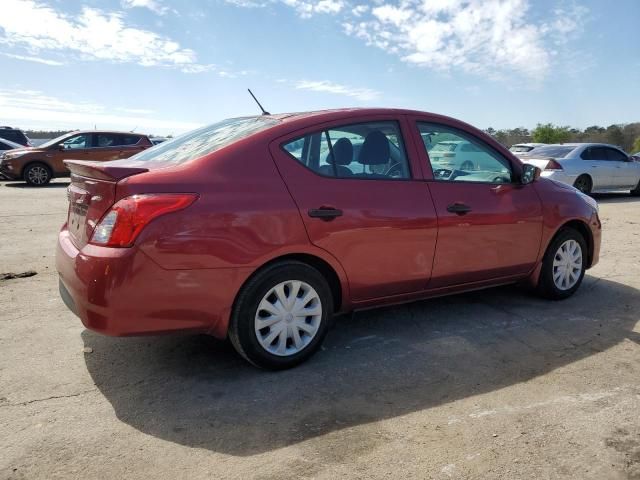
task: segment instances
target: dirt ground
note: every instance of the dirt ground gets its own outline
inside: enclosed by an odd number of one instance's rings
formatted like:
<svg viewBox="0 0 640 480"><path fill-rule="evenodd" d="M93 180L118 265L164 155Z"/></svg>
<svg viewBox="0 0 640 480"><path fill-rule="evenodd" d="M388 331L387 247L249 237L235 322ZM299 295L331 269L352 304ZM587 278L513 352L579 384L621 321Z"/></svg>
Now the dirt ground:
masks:
<svg viewBox="0 0 640 480"><path fill-rule="evenodd" d="M640 200L623 195L598 196L605 231L600 264L589 272L582 287L572 299L556 303L541 300L515 288L502 288L366 312L339 319L320 353L300 368L278 373L261 372L242 361L227 343L203 336L181 336L117 339L89 333L59 300L54 262L56 234L66 215L65 181L58 181L47 188L32 189L18 183L0 182L0 273L37 270L35 277L0 281L0 479L100 478L245 479L351 478L600 479L640 479Z"/></svg>

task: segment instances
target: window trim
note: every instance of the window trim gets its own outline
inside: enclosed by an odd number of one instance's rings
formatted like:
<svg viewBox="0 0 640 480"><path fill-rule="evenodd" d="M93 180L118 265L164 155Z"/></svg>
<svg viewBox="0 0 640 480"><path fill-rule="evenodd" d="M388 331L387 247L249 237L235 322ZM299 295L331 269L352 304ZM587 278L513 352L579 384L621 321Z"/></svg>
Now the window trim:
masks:
<svg viewBox="0 0 640 480"><path fill-rule="evenodd" d="M330 124L320 127L319 131L316 126L310 127L306 133L296 135L295 132L290 136L278 143L278 148L286 155L295 161L295 163L301 166L315 175L322 178L337 180L354 180L377 181L422 181L423 179L416 178L413 171L407 147L407 135L403 132L401 119L396 118L379 118L336 124ZM303 163L286 149L285 145L294 141L319 133L323 136L325 132L343 127L353 126L371 123L382 123L385 122L394 123L402 140L402 148L398 146L404 154L406 164L409 174L409 178L371 178L354 176L350 177L329 176L314 170Z"/></svg>
<svg viewBox="0 0 640 480"><path fill-rule="evenodd" d="M514 168L514 164L511 160L496 149L491 145L472 133L458 127L449 125L445 123L417 118L414 119L416 131L420 142L417 146L419 150L421 147L431 171L432 178L424 181L434 182L455 183L473 185L490 185L494 186L503 185L520 185L518 178L520 172ZM503 159L508 163L511 175L511 181L507 183L500 182L478 181L461 181L441 179L435 179L434 170L429 153L422 139L420 128L420 124L430 124L444 127L455 132L460 132L464 135L461 138L468 141L464 136L469 136L476 140L482 145L486 146L487 149Z"/></svg>

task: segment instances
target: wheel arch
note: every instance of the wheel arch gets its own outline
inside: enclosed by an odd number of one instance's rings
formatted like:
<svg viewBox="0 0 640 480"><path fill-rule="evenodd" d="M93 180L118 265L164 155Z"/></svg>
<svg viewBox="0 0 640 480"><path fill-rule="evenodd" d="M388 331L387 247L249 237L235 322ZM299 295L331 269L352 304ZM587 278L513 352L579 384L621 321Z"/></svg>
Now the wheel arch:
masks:
<svg viewBox="0 0 640 480"><path fill-rule="evenodd" d="M39 164L43 166L48 170L50 174L52 179L53 179L55 175L53 170L50 165L43 161L38 159L32 159L34 160L29 160L22 168L20 172L20 176L23 180L24 178L24 174L28 167L35 164Z"/></svg>
<svg viewBox="0 0 640 480"><path fill-rule="evenodd" d="M549 241L547 247L548 248L560 232L561 231L566 228L570 228L579 232L583 237L587 243L588 252L588 259L587 268L591 267L593 259L594 247L594 240L592 232L587 223L579 219L572 219L562 224L556 231Z"/></svg>
<svg viewBox="0 0 640 480"><path fill-rule="evenodd" d="M587 172L582 172L576 176L572 186L575 186L576 181L582 177L586 177L589 181L591 186L591 190L593 190L594 186L594 182L593 178L591 174Z"/></svg>
<svg viewBox="0 0 640 480"><path fill-rule="evenodd" d="M348 295L348 285L345 274L327 260L318 255L300 252L283 254L270 259L259 266L246 278L238 290L239 293L251 279L262 270L277 263L288 261L297 261L308 265L319 271L326 280L332 294L334 306L334 312L337 313L349 307L350 303ZM233 307L235 309L235 299Z"/></svg>

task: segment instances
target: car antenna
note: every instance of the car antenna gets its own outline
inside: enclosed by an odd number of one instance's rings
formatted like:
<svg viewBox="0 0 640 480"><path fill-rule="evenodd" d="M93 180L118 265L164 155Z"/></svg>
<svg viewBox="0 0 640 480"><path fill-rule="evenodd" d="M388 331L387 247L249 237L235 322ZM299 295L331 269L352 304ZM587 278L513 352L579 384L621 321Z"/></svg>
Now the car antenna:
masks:
<svg viewBox="0 0 640 480"><path fill-rule="evenodd" d="M130 129L130 133L134 133L135 131L138 127L137 124L131 131Z"/></svg>
<svg viewBox="0 0 640 480"><path fill-rule="evenodd" d="M252 92L251 89L247 89L250 94L261 110L262 111L262 115L272 115L267 111L265 110Z"/></svg>

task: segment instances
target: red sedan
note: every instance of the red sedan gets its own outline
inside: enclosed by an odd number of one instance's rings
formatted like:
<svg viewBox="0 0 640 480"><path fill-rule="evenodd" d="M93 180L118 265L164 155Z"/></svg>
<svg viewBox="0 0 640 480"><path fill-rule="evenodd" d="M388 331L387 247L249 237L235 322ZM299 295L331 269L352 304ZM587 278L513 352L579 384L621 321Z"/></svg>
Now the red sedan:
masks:
<svg viewBox="0 0 640 480"><path fill-rule="evenodd" d="M302 362L319 349L333 314L511 283L527 282L546 298L565 299L578 290L586 270L598 261L601 233L596 202L569 186L539 178L539 169L523 164L495 140L469 125L448 117L415 111L387 109L352 109L229 119L178 137L124 160L108 162L66 161L71 173L69 216L59 235L57 258L61 296L87 328L109 335L136 335L183 331L203 332L230 340L241 355L254 364L266 368L287 368Z"/></svg>

